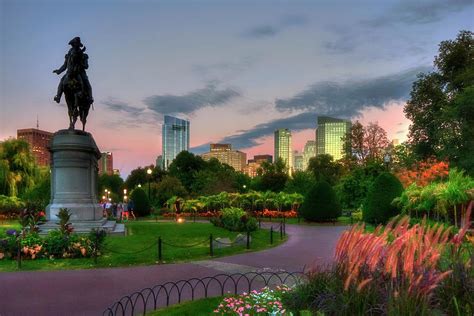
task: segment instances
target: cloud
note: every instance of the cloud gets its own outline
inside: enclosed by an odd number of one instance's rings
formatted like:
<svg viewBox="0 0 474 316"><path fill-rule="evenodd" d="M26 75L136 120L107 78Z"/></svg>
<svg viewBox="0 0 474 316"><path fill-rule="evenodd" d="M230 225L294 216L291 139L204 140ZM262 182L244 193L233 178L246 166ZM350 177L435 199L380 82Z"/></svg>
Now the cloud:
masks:
<svg viewBox="0 0 474 316"><path fill-rule="evenodd" d="M364 109L369 107L384 108L390 101L404 99L409 95L412 83L416 78L416 74L423 71L429 71L429 67L420 67L391 75L370 79L346 81L342 83L330 82L324 82L316 83L292 97L285 99L277 99L275 103L277 110L286 113L296 111L300 113L257 125L253 128L241 131L234 135L228 136L218 142L231 143L235 149L249 148L260 144L259 140L266 136L272 135L276 129L287 128L294 132L316 128L317 116L331 116L348 119L359 116ZM192 148L192 152L199 153L208 151L209 143Z"/></svg>
<svg viewBox="0 0 474 316"><path fill-rule="evenodd" d="M142 114L145 110L144 108L140 108L128 105L127 103L117 100L113 98L109 98L108 100L102 102L107 108L115 112L124 112L133 115L138 115Z"/></svg>
<svg viewBox="0 0 474 316"><path fill-rule="evenodd" d="M192 91L183 95L172 95L168 94L162 95L156 95L145 98L144 102L147 106L148 109L156 113L161 114L179 113L188 114L208 106L215 107L220 106L241 95L241 93L232 88L218 89L215 83L208 83L204 88Z"/></svg>
<svg viewBox="0 0 474 316"><path fill-rule="evenodd" d="M119 130L124 127L131 128L141 128L146 126L147 128L151 127L155 128L157 126L157 122L163 118L156 113L150 111L146 108L133 106L121 101L114 98L110 98L106 100L101 102L108 110L121 114L119 118L112 117L108 117L104 124L107 128Z"/></svg>
<svg viewBox="0 0 474 316"><path fill-rule="evenodd" d="M281 18L277 22L270 24L265 24L253 27L243 32L242 36L246 38L259 39L273 37L289 28L297 26L302 26L308 23L306 16L301 15L286 15Z"/></svg>
<svg viewBox="0 0 474 316"><path fill-rule="evenodd" d="M277 99L275 102L276 109L280 111L311 111L323 115L332 115L346 117L351 117L359 115L364 108L372 106L382 108L386 102L393 100L402 99L407 97L412 84L418 73L430 70L426 67L419 67L394 74L370 79L356 80L351 80L341 83L325 81L316 83L292 97L284 99Z"/></svg>
<svg viewBox="0 0 474 316"><path fill-rule="evenodd" d="M461 11L474 4L473 0L430 0L416 1L406 0L389 9L387 14L365 21L369 26L376 27L401 23L412 25L417 24L425 24L437 22L443 19L447 15Z"/></svg>

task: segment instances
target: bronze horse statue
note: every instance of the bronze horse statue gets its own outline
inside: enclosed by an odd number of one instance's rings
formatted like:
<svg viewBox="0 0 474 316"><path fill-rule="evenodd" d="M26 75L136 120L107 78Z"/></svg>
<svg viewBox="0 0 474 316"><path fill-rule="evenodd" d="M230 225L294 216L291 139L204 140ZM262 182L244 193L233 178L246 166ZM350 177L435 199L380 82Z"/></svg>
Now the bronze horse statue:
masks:
<svg viewBox="0 0 474 316"><path fill-rule="evenodd" d="M81 85L80 78L72 76L74 77L69 78L62 83L66 102L68 108L69 122L70 122L69 129L74 129L77 121L78 117L82 123L82 129L84 132L87 118L91 105L90 99L83 90Z"/></svg>
<svg viewBox="0 0 474 316"><path fill-rule="evenodd" d="M88 55L84 53L86 49L81 42L80 37L76 37L69 42L72 47L66 55L64 63L60 68L52 71L58 75L67 69L66 75L63 76L59 84L57 94L53 99L59 104L63 92L68 108L68 112L70 124L69 129L74 130L78 117L82 123L83 127L82 129L84 132L88 114L93 101L91 85L90 84L85 70L88 69Z"/></svg>

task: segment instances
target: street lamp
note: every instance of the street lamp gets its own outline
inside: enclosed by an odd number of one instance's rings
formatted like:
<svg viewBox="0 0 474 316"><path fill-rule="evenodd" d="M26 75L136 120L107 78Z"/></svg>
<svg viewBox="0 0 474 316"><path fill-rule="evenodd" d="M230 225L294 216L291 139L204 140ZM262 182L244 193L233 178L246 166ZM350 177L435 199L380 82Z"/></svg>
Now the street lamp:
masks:
<svg viewBox="0 0 474 316"><path fill-rule="evenodd" d="M141 184L138 184L138 187L141 188Z"/></svg>
<svg viewBox="0 0 474 316"><path fill-rule="evenodd" d="M127 189L124 189L123 191L124 197L124 203L126 200L127 194L126 196L127 192Z"/></svg>
<svg viewBox="0 0 474 316"><path fill-rule="evenodd" d="M107 189L104 190L107 200L108 198L109 200L109 195L111 192Z"/></svg>
<svg viewBox="0 0 474 316"><path fill-rule="evenodd" d="M151 179L152 169L150 168L147 169L148 179L148 200L150 200L150 185Z"/></svg>

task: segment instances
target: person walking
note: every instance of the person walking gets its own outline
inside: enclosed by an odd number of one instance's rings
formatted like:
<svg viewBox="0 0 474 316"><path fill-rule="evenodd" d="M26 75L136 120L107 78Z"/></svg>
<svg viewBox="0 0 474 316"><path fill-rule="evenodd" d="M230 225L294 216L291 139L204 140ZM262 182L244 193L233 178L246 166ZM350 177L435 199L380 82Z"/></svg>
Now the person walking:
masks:
<svg viewBox="0 0 474 316"><path fill-rule="evenodd" d="M130 199L128 205L127 204L127 208L129 215L131 215L136 221L136 217L134 213L134 204L133 200Z"/></svg>

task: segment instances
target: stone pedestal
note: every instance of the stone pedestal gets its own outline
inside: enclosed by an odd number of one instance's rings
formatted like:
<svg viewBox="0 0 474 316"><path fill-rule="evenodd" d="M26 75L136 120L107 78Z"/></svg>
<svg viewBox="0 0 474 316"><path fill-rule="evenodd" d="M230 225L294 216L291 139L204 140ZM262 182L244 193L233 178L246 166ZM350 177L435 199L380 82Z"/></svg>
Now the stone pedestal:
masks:
<svg viewBox="0 0 474 316"><path fill-rule="evenodd" d="M51 200L46 209L46 218L48 222L41 226L42 233L58 228L57 224L59 220L57 216L60 208L68 208L71 214L71 222L75 232L82 233L88 232L93 228L102 228L113 231L115 228L115 221L112 226L103 216L102 208L98 202L97 194L98 186L97 182L98 174L98 160L101 155L99 150L91 134L89 133L77 130L60 130L54 134L49 147L51 154Z"/></svg>

